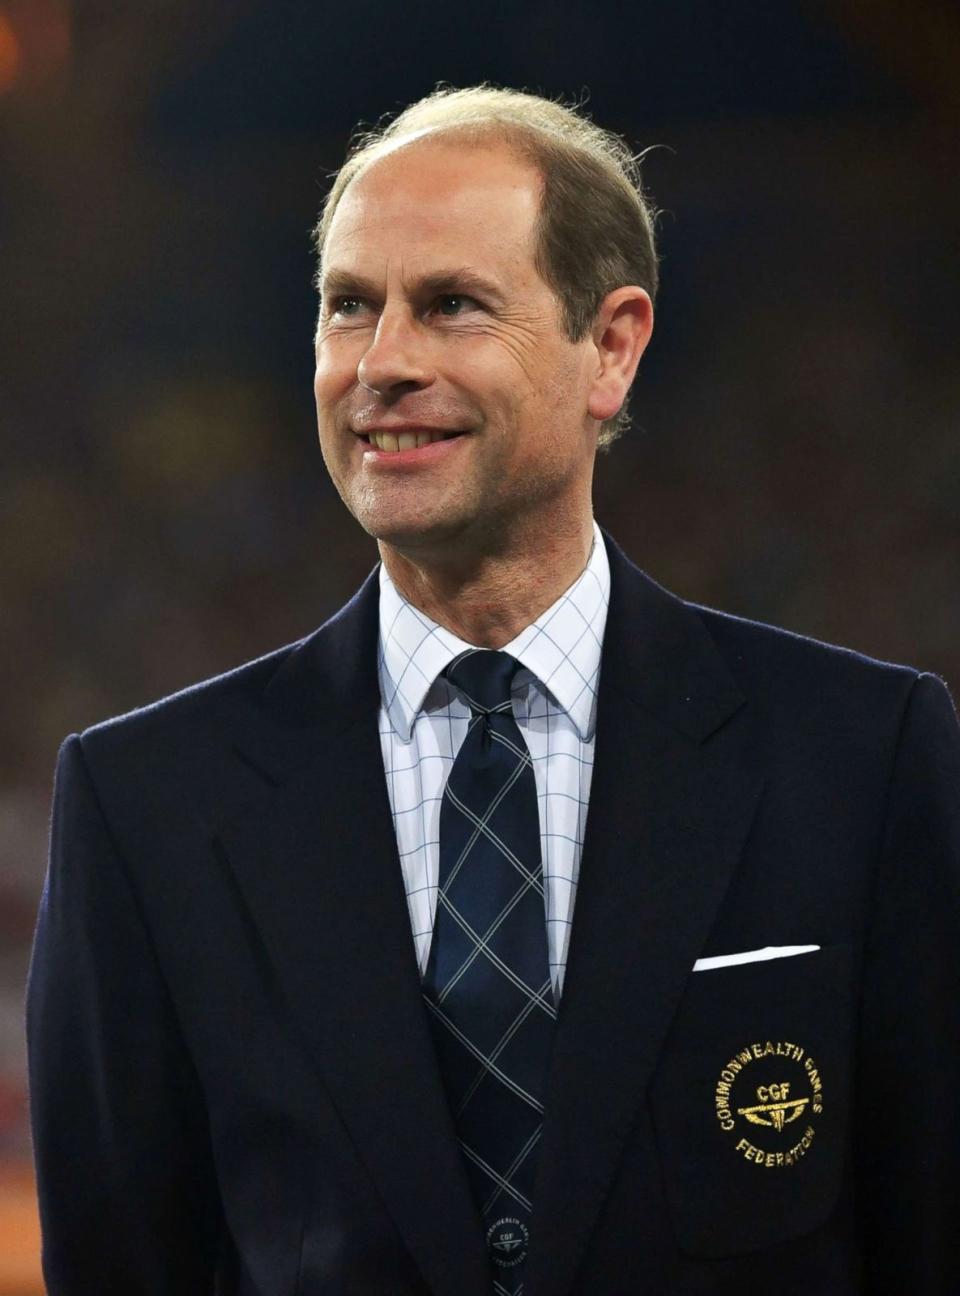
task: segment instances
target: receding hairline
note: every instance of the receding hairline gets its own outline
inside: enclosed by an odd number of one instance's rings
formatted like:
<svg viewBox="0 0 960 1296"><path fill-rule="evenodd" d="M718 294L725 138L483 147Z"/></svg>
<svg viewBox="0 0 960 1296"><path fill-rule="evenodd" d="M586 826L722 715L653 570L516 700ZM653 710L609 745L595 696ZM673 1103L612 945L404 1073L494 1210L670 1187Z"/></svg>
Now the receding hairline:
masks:
<svg viewBox="0 0 960 1296"><path fill-rule="evenodd" d="M526 166L537 179L539 186L538 202L542 205L546 177L542 163L536 152L537 142L545 150L557 144L549 132L535 125L484 117L480 120L441 122L392 137L388 136L348 158L339 175L346 173L346 180L333 205L325 210L318 228L324 235L324 243L318 246L317 250L322 259L326 240L336 211L353 184L363 178L379 164L412 147L442 148L455 136L466 139L470 147L477 151L504 152Z"/></svg>
<svg viewBox="0 0 960 1296"><path fill-rule="evenodd" d="M420 148L441 150L455 146L450 136L467 136L468 146L475 152L502 153L528 168L539 179L542 190L544 179L543 169L532 152L525 149L517 137L520 132L500 131L496 129L499 123L460 123L456 122L423 128L409 134L387 139L356 157L357 166L338 197L339 203L351 186L379 165L410 149Z"/></svg>

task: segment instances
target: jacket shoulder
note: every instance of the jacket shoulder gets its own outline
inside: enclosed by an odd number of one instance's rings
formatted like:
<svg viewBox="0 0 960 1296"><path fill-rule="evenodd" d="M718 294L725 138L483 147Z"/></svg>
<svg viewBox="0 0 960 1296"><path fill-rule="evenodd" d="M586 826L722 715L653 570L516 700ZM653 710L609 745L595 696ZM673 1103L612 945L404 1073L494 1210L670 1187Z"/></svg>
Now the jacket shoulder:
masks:
<svg viewBox="0 0 960 1296"><path fill-rule="evenodd" d="M703 691L751 702L756 715L770 707L782 720L798 709L823 714L824 704L838 706L841 715L874 703L905 701L922 672L910 666L887 661L782 628L689 601L668 590L639 568L605 535L611 567L611 612L618 598L620 611L612 624L622 626L618 647L622 653L639 652L640 665L660 675L665 671Z"/></svg>
<svg viewBox="0 0 960 1296"><path fill-rule="evenodd" d="M320 736L334 734L379 701L379 688L375 666L379 599L376 567L351 600L309 635L259 658L84 731L79 742L97 786L129 789L131 802L147 797L156 802L173 793L210 804L235 800L250 776L260 788L264 777L269 783L283 769L309 758Z"/></svg>
<svg viewBox="0 0 960 1296"><path fill-rule="evenodd" d="M796 705L820 712L826 707L847 711L879 704L902 706L923 672L912 666L883 660L852 649L823 641L782 628L699 605L689 604L708 630L734 678L747 696L791 697Z"/></svg>
<svg viewBox="0 0 960 1296"><path fill-rule="evenodd" d="M271 680L295 651L305 643L306 639L296 641L228 671L201 681L125 713L107 719L84 730L79 737L87 758L97 764L110 764L133 758L153 761L159 756L180 757L193 764L202 750L207 749L243 722L244 716L254 712Z"/></svg>
<svg viewBox="0 0 960 1296"><path fill-rule="evenodd" d="M822 640L772 624L754 620L695 603L688 603L689 607L701 617L718 644L771 657L782 656L793 663L808 662L812 669L849 671L855 673L895 675L912 679L922 672L913 666L878 658L854 649Z"/></svg>

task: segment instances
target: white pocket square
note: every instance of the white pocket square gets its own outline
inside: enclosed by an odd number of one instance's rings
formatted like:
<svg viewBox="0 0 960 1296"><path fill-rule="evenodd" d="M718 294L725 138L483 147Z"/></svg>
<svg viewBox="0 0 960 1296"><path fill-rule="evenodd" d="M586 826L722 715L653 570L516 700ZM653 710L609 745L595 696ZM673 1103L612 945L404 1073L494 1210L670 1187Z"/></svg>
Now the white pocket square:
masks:
<svg viewBox="0 0 960 1296"><path fill-rule="evenodd" d="M693 966L693 971L701 971L754 962L784 958L819 951L820 945L795 945L797 946L769 947L725 955L714 956L698 959Z"/></svg>

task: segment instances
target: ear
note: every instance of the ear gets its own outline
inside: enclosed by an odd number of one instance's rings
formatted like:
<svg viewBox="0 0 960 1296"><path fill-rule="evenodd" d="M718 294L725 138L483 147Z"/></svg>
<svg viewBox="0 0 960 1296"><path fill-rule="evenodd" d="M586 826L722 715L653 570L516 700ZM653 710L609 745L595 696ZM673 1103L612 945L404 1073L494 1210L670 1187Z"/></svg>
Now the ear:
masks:
<svg viewBox="0 0 960 1296"><path fill-rule="evenodd" d="M597 363L588 397L588 414L599 422L614 417L622 407L634 378L639 362L653 332L653 308L649 293L637 286L624 286L608 294L601 304L592 333L597 353Z"/></svg>

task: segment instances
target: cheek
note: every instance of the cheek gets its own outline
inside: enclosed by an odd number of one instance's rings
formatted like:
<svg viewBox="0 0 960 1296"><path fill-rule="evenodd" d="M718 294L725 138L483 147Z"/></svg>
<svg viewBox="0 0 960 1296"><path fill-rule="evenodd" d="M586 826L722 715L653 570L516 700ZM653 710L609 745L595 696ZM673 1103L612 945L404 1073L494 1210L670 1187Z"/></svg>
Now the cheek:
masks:
<svg viewBox="0 0 960 1296"><path fill-rule="evenodd" d="M318 412L322 412L335 402L342 391L343 384L338 375L330 370L329 366L318 361L314 377L314 396Z"/></svg>
<svg viewBox="0 0 960 1296"><path fill-rule="evenodd" d="M526 369L517 363L514 357L501 346L489 345L464 348L445 366L447 379L463 393L475 399L483 408L487 420L502 424L508 424L516 419L529 399L530 383Z"/></svg>
<svg viewBox="0 0 960 1296"><path fill-rule="evenodd" d="M539 363L532 366L515 385L513 393L518 411L525 422L534 422L541 433L545 432L544 424L548 424L559 432L561 427L577 425L582 421L584 394L577 366L565 356L543 354Z"/></svg>
<svg viewBox="0 0 960 1296"><path fill-rule="evenodd" d="M341 342L324 341L316 348L316 365L314 381L314 394L318 409L338 400L355 384L360 355L359 348Z"/></svg>
<svg viewBox="0 0 960 1296"><path fill-rule="evenodd" d="M324 461L331 476L337 479L337 463L342 454L343 437L338 429L343 420L338 415L345 393L349 389L328 366L318 362L314 378L314 392L319 442Z"/></svg>

